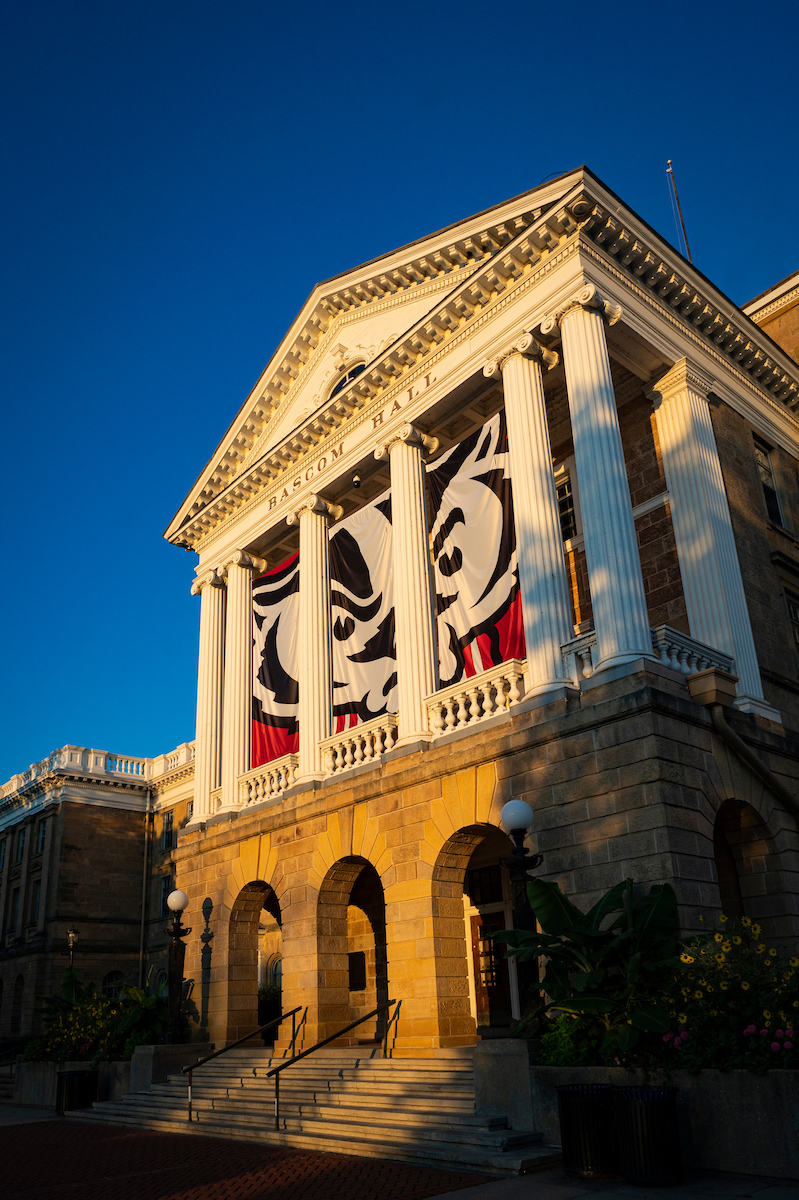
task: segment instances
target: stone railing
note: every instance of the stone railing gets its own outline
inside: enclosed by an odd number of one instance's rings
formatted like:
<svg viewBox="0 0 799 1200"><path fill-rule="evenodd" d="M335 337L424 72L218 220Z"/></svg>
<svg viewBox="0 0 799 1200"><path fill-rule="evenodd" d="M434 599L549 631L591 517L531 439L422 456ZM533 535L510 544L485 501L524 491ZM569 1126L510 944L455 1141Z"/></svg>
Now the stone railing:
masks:
<svg viewBox="0 0 799 1200"><path fill-rule="evenodd" d="M26 789L49 776L63 774L84 776L90 779L124 779L134 786L145 788L149 782L170 771L194 762L195 742L186 742L169 753L151 758L138 756L120 755L81 746L67 745L54 751L41 761L32 765L0 786L0 801Z"/></svg>
<svg viewBox="0 0 799 1200"><path fill-rule="evenodd" d="M651 629L652 649L662 664L685 675L714 666L731 672L735 661L729 656L665 625L661 625ZM565 669L576 686L592 675L596 665L596 633L592 631L563 645L562 650Z"/></svg>
<svg viewBox="0 0 799 1200"><path fill-rule="evenodd" d="M734 661L732 657L693 639L686 634L675 630L665 625L661 625L651 630L654 650L664 665L685 675L712 667L718 667L729 672L734 671Z"/></svg>
<svg viewBox="0 0 799 1200"><path fill-rule="evenodd" d="M297 754L288 754L251 770L238 778L240 803L244 806L277 798L295 782L299 762Z"/></svg>
<svg viewBox="0 0 799 1200"><path fill-rule="evenodd" d="M320 742L323 766L326 776L330 777L366 763L374 762L378 760L393 747L396 741L397 714L389 713L358 725L351 729L334 735Z"/></svg>
<svg viewBox="0 0 799 1200"><path fill-rule="evenodd" d="M440 691L427 699L428 726L435 739L452 731L474 725L480 721L506 712L521 699L524 693L524 675L525 663L520 660L510 660Z"/></svg>
<svg viewBox="0 0 799 1200"><path fill-rule="evenodd" d="M215 814L221 806L222 796L222 789L220 787L211 791L209 797L209 810L211 814Z"/></svg>

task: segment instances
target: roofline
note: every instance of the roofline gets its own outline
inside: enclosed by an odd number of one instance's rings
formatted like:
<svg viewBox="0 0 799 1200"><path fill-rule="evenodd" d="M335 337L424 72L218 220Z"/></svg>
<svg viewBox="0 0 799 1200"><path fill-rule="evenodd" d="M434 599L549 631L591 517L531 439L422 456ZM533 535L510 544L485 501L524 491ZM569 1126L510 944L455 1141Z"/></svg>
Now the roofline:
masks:
<svg viewBox="0 0 799 1200"><path fill-rule="evenodd" d="M758 301L763 300L771 295L787 284L794 280L799 284L799 268L751 299L741 306L743 310L753 305Z"/></svg>

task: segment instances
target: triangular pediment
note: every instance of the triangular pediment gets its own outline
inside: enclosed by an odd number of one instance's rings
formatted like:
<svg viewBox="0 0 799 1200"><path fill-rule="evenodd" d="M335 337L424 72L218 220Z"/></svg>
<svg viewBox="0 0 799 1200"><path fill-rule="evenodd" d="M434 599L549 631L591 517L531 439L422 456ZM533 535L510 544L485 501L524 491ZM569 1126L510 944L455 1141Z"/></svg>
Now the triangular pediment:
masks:
<svg viewBox="0 0 799 1200"><path fill-rule="evenodd" d="M553 210L582 177L582 168L316 286L164 535L173 541L184 542L179 533L262 459L276 451L328 403L341 374L354 364L366 364L360 388L369 387L369 378L387 352L481 268L502 255L502 251ZM545 236L532 235L531 250L544 251L548 242ZM394 371L408 367L397 359ZM509 270L516 271L518 259L514 259Z"/></svg>

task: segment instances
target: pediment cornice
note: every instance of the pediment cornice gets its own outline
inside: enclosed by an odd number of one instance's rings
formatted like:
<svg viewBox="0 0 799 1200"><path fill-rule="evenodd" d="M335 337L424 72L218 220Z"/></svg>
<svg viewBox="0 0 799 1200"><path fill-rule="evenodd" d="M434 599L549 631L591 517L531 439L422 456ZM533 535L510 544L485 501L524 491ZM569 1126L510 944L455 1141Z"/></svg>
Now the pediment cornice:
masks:
<svg viewBox="0 0 799 1200"><path fill-rule="evenodd" d="M589 173L581 169L564 180L572 186L547 206L526 210L512 222L506 221L459 239L451 231L445 249L426 253L401 267L385 267L385 258L363 282L344 285L319 298L303 328L318 327L320 336L302 359L300 337L294 335L294 374L287 355L262 389L254 409L264 415L257 432L251 420L240 427L253 435L247 446L241 445L236 462L207 473L165 534L172 542L194 550L204 550L232 523L244 517L256 503L279 492L285 476L300 471L331 442L360 425L371 412L417 384L444 353L473 332L515 293L525 290L581 244L596 260L612 260L616 273L684 324L719 357L725 360L773 405L794 415L799 401L799 376L795 365L760 328ZM414 297L429 295L432 307L389 345L383 346L357 378L333 398L307 413L285 437L270 445L270 428L290 407L303 369L327 353L347 322L358 319L366 305L373 311L403 304L412 288Z"/></svg>

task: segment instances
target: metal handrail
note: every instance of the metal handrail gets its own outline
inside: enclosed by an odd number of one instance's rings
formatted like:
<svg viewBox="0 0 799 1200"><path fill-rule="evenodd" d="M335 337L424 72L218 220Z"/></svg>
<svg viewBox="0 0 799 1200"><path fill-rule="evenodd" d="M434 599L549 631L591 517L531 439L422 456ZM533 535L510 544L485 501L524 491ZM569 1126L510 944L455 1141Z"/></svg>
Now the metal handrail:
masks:
<svg viewBox="0 0 799 1200"><path fill-rule="evenodd" d="M296 1035L296 1013L300 1011L303 1006L299 1006L231 1043L223 1048L208 1055L194 1063L181 1069L181 1074L188 1074L188 1106L187 1117L188 1121L192 1122L192 1081L193 1071L199 1067L235 1048L253 1037L281 1024L284 1020L291 1016L292 1020L292 1036L290 1048L293 1053L295 1047ZM305 1011L307 1015L307 1006Z"/></svg>
<svg viewBox="0 0 799 1200"><path fill-rule="evenodd" d="M401 1001L390 1000L379 1005L368 1014L344 1027L328 1037L318 1042L313 1046L267 1072L266 1078L275 1077L275 1130L279 1132L279 1092L280 1072L304 1058L348 1032L396 1004L397 1008L387 1023L383 1041L383 1058L387 1057L387 1048L389 1032L392 1023L398 1016Z"/></svg>

